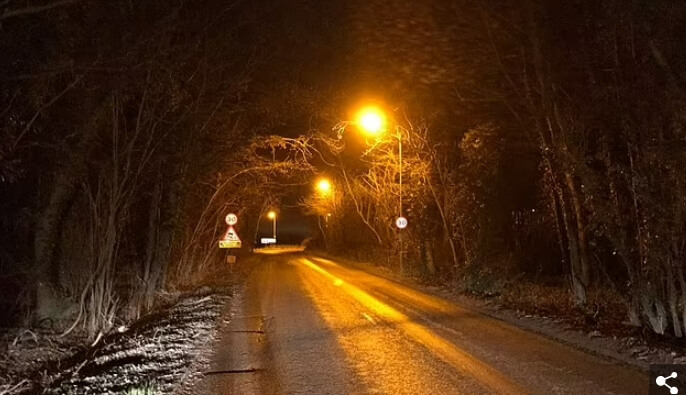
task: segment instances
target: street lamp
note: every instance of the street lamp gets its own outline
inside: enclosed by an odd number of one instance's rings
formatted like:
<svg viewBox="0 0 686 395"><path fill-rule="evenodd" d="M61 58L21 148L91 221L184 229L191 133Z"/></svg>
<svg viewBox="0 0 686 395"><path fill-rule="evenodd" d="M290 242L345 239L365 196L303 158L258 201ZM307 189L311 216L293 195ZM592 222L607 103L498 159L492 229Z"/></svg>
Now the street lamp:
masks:
<svg viewBox="0 0 686 395"><path fill-rule="evenodd" d="M378 107L372 106L365 106L356 115L355 123L362 131L371 136L377 136L387 131L387 117L384 111ZM396 133L396 137L398 140L398 163L399 185L399 196L398 217L396 224L400 232L406 225L406 221L403 216L403 195L402 191L403 187L402 182L402 127L399 125L395 125ZM399 264L402 271L403 269L403 247L401 235L399 231L398 235L399 239ZM404 225L399 225L401 219Z"/></svg>
<svg viewBox="0 0 686 395"><path fill-rule="evenodd" d="M367 106L359 110L356 117L355 124L365 133L372 136L377 136L383 133L387 130L387 117L385 113L381 108L373 106ZM398 154L399 192L399 209L398 216L402 218L403 214L402 181L402 135L400 126L396 126L396 137L398 140Z"/></svg>
<svg viewBox="0 0 686 395"><path fill-rule="evenodd" d="M326 196L330 195L332 188L331 182L327 179L321 179L316 183L316 188L320 194L320 195L325 196Z"/></svg>
<svg viewBox="0 0 686 395"><path fill-rule="evenodd" d="M386 116L383 110L374 106L368 106L363 108L357 113L356 120L356 124L366 133L372 136L375 136L385 131L386 127Z"/></svg>
<svg viewBox="0 0 686 395"><path fill-rule="evenodd" d="M275 211L270 211L268 214L268 218L273 220L273 239L276 240L276 215Z"/></svg>
<svg viewBox="0 0 686 395"><path fill-rule="evenodd" d="M326 248L326 233L322 227L321 222L322 213L321 212L323 205L327 210L331 209L330 204L333 204L333 208L335 209L335 198L332 192L333 188L332 183L328 179L324 178L320 178L315 184L315 188L319 196L318 208L317 211L318 213L317 218L319 229L321 230L324 243ZM329 228L328 227L328 216L332 216L329 212L325 218L325 227ZM330 201L326 202L324 201L330 199Z"/></svg>

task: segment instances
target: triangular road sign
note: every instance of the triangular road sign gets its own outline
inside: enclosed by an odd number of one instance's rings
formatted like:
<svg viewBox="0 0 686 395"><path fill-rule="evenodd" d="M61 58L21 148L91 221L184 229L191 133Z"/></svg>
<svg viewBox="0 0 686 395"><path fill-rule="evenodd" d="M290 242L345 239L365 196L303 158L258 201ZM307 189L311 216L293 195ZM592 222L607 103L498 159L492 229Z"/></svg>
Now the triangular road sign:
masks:
<svg viewBox="0 0 686 395"><path fill-rule="evenodd" d="M240 239L237 234L233 226L229 226L229 227L223 239L223 240L230 241L240 241Z"/></svg>
<svg viewBox="0 0 686 395"><path fill-rule="evenodd" d="M229 227L222 240L219 241L219 248L241 248L242 243L235 230L233 226L229 226Z"/></svg>

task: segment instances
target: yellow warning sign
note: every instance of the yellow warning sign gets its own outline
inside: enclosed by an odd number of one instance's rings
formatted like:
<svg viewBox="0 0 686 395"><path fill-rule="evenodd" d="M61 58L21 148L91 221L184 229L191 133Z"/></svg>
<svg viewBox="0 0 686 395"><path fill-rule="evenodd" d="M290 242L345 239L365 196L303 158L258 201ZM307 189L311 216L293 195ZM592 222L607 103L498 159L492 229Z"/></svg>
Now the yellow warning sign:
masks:
<svg viewBox="0 0 686 395"><path fill-rule="evenodd" d="M234 248L241 248L242 244L240 240L220 240L219 243L219 248L223 249Z"/></svg>

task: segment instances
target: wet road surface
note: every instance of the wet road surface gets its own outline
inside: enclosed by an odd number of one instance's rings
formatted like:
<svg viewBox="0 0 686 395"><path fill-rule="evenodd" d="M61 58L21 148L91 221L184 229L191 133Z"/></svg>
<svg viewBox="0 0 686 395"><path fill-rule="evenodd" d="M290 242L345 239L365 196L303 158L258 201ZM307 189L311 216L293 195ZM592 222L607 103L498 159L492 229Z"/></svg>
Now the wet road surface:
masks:
<svg viewBox="0 0 686 395"><path fill-rule="evenodd" d="M252 271L243 294L237 299L235 315L219 343L211 374L206 376L203 389L218 394L567 394L646 394L648 389L648 376L632 368L597 357L461 307L451 302L329 260L303 254L265 256Z"/></svg>

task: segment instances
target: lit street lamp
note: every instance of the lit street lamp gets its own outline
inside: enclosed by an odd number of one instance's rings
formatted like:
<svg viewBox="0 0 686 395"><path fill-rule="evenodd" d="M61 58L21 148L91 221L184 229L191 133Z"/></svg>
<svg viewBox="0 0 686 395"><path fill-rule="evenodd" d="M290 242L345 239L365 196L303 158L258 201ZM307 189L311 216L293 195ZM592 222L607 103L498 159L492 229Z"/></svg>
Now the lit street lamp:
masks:
<svg viewBox="0 0 686 395"><path fill-rule="evenodd" d="M386 117L384 112L379 108L372 106L362 108L357 114L356 119L356 124L365 132L370 135L375 136L385 131L386 127Z"/></svg>
<svg viewBox="0 0 686 395"><path fill-rule="evenodd" d="M361 109L357 114L355 124L363 131L369 135L376 136L387 131L387 118L384 111L378 107L368 106ZM403 217L402 180L402 136L400 127L396 127L397 132L396 136L398 140L398 158L399 188L399 209L398 216Z"/></svg>
<svg viewBox="0 0 686 395"><path fill-rule="evenodd" d="M332 187L331 182L327 179L321 179L317 182L316 187L318 191L321 196L327 196L331 194Z"/></svg>
<svg viewBox="0 0 686 395"><path fill-rule="evenodd" d="M324 178L320 178L316 183L315 188L321 199L331 199L331 203L333 203L335 209L335 199L333 195L333 188L332 184L328 179ZM322 215L318 213L317 219L319 227L322 233L323 239L326 246L326 233L321 225L321 219ZM328 217L331 216L331 213L327 213L325 217L325 227L329 228L328 227Z"/></svg>
<svg viewBox="0 0 686 395"><path fill-rule="evenodd" d="M387 131L387 117L384 111L378 107L368 106L361 109L357 114L355 123L362 131L371 136L376 136ZM407 223L403 216L402 171L402 131L400 126L396 124L396 136L398 140L398 162L399 184L399 197L398 218L396 222L399 232L406 227ZM402 271L403 269L403 251L402 238L400 233L398 233L400 250L399 253L399 264ZM402 226L398 225L402 219Z"/></svg>
<svg viewBox="0 0 686 395"><path fill-rule="evenodd" d="M268 214L268 218L273 220L273 239L276 240L276 215L275 211L270 211Z"/></svg>

